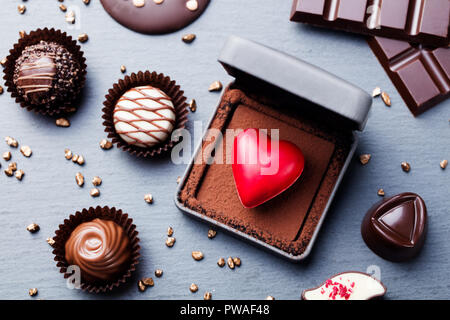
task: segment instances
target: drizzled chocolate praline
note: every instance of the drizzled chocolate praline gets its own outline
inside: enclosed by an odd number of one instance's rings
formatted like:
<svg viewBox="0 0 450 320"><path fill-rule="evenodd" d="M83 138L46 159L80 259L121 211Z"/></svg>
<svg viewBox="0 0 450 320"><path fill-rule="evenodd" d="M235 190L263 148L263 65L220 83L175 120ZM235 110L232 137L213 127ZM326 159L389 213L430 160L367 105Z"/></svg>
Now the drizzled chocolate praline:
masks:
<svg viewBox="0 0 450 320"><path fill-rule="evenodd" d="M73 56L63 45L53 42L41 41L37 44L25 48L20 57L16 60L13 80L18 92L26 102L35 105L54 105L72 99L77 91L77 84L81 75L79 62Z"/></svg>
<svg viewBox="0 0 450 320"><path fill-rule="evenodd" d="M75 265L79 267L81 271L82 280L92 283L112 281L116 279L129 267L131 255L130 241L123 228L113 221L96 218L92 221L83 223L74 229L71 234L65 245L65 258L69 265Z"/></svg>

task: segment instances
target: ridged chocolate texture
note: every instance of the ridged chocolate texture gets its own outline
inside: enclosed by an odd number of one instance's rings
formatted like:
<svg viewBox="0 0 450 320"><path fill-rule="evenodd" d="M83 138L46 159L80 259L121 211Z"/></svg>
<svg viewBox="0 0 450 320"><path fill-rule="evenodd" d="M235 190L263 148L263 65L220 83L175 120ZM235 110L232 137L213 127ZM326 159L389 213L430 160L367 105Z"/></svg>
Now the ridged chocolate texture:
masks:
<svg viewBox="0 0 450 320"><path fill-rule="evenodd" d="M112 221L98 218L92 221L83 223L73 230L65 245L65 258L69 265L76 265L80 268L82 277L85 281L93 283L111 281L117 278L126 270L129 265L131 256L130 241L128 237L121 226Z"/></svg>
<svg viewBox="0 0 450 320"><path fill-rule="evenodd" d="M14 76L13 80L18 90L19 94L23 96L24 100L35 105L50 105L67 100L72 99L76 89L76 84L80 75L80 68L79 64L68 50L61 45L56 43L41 41L40 43L25 48L21 55L16 62Z"/></svg>
<svg viewBox="0 0 450 320"><path fill-rule="evenodd" d="M414 116L419 115L424 112L450 97L450 48L427 48L420 45L414 45L407 42L385 38L377 37L373 37L368 40L369 45Z"/></svg>
<svg viewBox="0 0 450 320"><path fill-rule="evenodd" d="M423 199L419 196L413 193L404 193L388 198L375 205L369 210L364 219L361 228L362 237L370 249L383 258L392 261L398 262L410 259L417 255L423 246L425 239L427 227L427 210Z"/></svg>
<svg viewBox="0 0 450 320"><path fill-rule="evenodd" d="M449 42L450 1L446 0L294 0L291 15L291 20L329 28L376 36L386 37L434 46L447 46Z"/></svg>

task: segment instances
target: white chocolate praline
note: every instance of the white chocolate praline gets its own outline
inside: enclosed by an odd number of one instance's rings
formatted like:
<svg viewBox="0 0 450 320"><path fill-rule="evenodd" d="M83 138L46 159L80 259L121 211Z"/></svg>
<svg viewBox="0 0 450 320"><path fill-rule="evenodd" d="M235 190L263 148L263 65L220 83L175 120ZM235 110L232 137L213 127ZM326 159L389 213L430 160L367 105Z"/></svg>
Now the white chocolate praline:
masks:
<svg viewBox="0 0 450 320"><path fill-rule="evenodd" d="M345 273L339 274L327 280L324 284L317 288L304 291L302 296L306 300L365 300L384 295L386 291L385 287L378 280L367 274L359 272L347 272Z"/></svg>
<svg viewBox="0 0 450 320"><path fill-rule="evenodd" d="M151 86L143 86L130 89L117 101L113 114L114 125L116 132L123 140L129 144L144 148L153 147L167 140L172 132L174 128L176 117L174 106L169 96L159 89Z"/></svg>

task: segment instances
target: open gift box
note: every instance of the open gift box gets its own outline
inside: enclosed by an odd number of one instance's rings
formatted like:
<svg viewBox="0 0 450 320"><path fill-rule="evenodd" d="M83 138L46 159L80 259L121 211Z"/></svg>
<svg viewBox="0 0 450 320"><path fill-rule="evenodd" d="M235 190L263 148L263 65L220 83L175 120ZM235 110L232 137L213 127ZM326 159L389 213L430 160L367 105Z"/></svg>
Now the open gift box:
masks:
<svg viewBox="0 0 450 320"><path fill-rule="evenodd" d="M317 67L262 45L236 37L230 37L222 50L219 61L235 80L225 88L208 127L224 133L221 139L212 139L208 129L196 151L177 190L175 203L183 212L294 261L302 260L309 254L331 203L355 151L357 143L356 130L363 131L372 102L370 95L351 84ZM301 149L305 158L305 168L299 180L284 192L263 204L251 209L245 208L240 201L233 178L232 165L225 159L229 154L226 131L230 129L238 130L248 128L267 129L269 136L272 129L278 129L279 138L293 143ZM205 153L210 156L205 162Z"/></svg>

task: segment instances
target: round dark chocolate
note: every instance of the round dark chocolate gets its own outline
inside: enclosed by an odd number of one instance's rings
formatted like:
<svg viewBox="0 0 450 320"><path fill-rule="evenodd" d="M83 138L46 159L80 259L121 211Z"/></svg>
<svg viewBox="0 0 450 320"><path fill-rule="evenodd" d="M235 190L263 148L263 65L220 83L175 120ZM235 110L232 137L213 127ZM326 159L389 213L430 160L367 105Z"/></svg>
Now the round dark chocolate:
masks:
<svg viewBox="0 0 450 320"><path fill-rule="evenodd" d="M81 276L84 281L92 283L113 281L126 271L130 264L131 254L130 241L123 228L113 221L101 219L97 218L89 222L82 223L73 230L69 238L65 244L65 257L68 264L78 266L81 271Z"/></svg>
<svg viewBox="0 0 450 320"><path fill-rule="evenodd" d="M185 27L197 19L204 11L209 4L209 0L166 0L159 4L156 3L152 0L145 0L145 5L141 7L135 6L132 0L101 0L104 9L117 21L124 26L138 32L149 34L161 34L173 32ZM197 8L193 10L188 9L188 6L192 8L189 4L194 4Z"/></svg>
<svg viewBox="0 0 450 320"><path fill-rule="evenodd" d="M422 198L416 194L412 193L404 193L388 198L374 205L367 213L362 223L361 229L362 237L369 248L378 255L385 259L396 262L404 261L412 258L418 254L423 246L425 239L427 227L427 210L424 202Z"/></svg>
<svg viewBox="0 0 450 320"><path fill-rule="evenodd" d="M25 48L20 56L16 61L13 81L19 94L29 103L35 105L46 105L51 106L72 99L77 91L77 85L78 81L81 76L80 64L65 47L57 43L52 42L40 41L38 44L32 45Z"/></svg>

